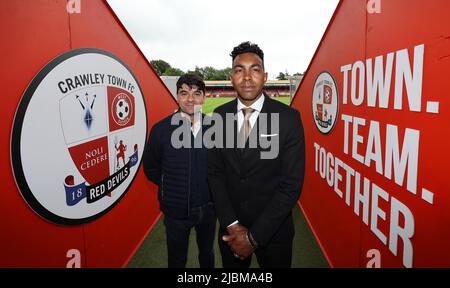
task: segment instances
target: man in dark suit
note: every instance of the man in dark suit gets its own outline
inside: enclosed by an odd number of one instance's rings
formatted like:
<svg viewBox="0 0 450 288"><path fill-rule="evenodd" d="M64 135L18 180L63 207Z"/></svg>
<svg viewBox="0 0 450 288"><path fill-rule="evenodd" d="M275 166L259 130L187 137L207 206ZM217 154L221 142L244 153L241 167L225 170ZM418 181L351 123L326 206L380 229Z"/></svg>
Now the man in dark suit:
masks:
<svg viewBox="0 0 450 288"><path fill-rule="evenodd" d="M219 245L224 267L237 268L250 266L252 254L256 255L260 267L291 267L294 228L292 216L292 210L296 204L302 188L305 160L304 134L300 115L298 111L266 96L263 92L264 85L267 80L267 74L264 69L264 53L256 44L245 42L234 48L231 54L232 62L231 82L238 96L235 100L216 108L214 117L224 118L234 115L234 121L223 121L225 143L231 138L242 144L231 147L209 149L208 157L208 178L217 214L221 227L219 231ZM278 151L265 154L267 147L262 147L269 139ZM264 123L264 119L268 119L268 124Z"/></svg>

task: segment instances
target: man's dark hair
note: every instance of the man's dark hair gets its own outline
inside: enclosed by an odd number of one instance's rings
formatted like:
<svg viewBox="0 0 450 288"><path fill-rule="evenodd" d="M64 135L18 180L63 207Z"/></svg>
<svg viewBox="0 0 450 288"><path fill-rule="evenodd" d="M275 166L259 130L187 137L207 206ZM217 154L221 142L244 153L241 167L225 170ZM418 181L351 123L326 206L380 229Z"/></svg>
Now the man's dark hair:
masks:
<svg viewBox="0 0 450 288"><path fill-rule="evenodd" d="M239 55L245 53L252 53L256 54L260 57L262 61L264 67L264 54L263 52L257 44L252 43L248 41L244 42L243 42L234 48L230 55L232 58L232 62Z"/></svg>
<svg viewBox="0 0 450 288"><path fill-rule="evenodd" d="M181 88L183 84L186 84L189 88L193 89L193 86L196 86L199 91L203 91L203 94L205 94L205 84L202 78L195 74L183 74L178 80L176 84L177 89L177 93Z"/></svg>

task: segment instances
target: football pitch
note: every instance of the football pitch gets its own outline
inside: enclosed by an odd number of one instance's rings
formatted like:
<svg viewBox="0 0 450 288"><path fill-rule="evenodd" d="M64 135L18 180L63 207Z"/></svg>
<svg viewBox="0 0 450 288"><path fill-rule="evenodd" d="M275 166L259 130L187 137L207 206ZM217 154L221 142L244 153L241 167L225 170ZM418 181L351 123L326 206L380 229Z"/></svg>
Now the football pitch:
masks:
<svg viewBox="0 0 450 288"><path fill-rule="evenodd" d="M228 98L206 98L204 103L202 107L202 112L205 114L209 114L213 112L215 108L216 108L221 105L231 101L235 99L231 97L226 97ZM277 100L287 105L290 105L290 98L288 97L274 97L273 99Z"/></svg>

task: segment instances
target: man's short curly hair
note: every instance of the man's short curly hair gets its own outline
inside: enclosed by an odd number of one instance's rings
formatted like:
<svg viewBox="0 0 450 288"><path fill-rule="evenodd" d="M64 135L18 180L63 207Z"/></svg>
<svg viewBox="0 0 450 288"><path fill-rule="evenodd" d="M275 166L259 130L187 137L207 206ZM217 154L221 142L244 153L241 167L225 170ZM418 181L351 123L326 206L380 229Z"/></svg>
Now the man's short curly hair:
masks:
<svg viewBox="0 0 450 288"><path fill-rule="evenodd" d="M250 42L246 41L233 48L233 50L230 54L231 58L232 56L232 62L239 55L245 53L252 53L256 54L260 57L262 61L264 67L264 53L258 45Z"/></svg>

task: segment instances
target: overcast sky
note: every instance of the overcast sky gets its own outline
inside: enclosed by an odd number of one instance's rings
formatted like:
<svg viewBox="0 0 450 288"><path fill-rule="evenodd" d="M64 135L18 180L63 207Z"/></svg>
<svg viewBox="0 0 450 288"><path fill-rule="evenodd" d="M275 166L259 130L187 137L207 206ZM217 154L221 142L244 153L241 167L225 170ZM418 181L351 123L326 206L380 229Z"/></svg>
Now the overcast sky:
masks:
<svg viewBox="0 0 450 288"><path fill-rule="evenodd" d="M218 69L231 67L231 59L229 55L233 47L244 41L250 41L258 44L263 50L265 54L265 67L270 79L274 79L279 73L287 71L291 74L305 71L313 55L339 1L335 0L125 0L108 0L108 2L139 46L149 60L161 59L184 71L193 70L197 67L212 66Z"/></svg>

